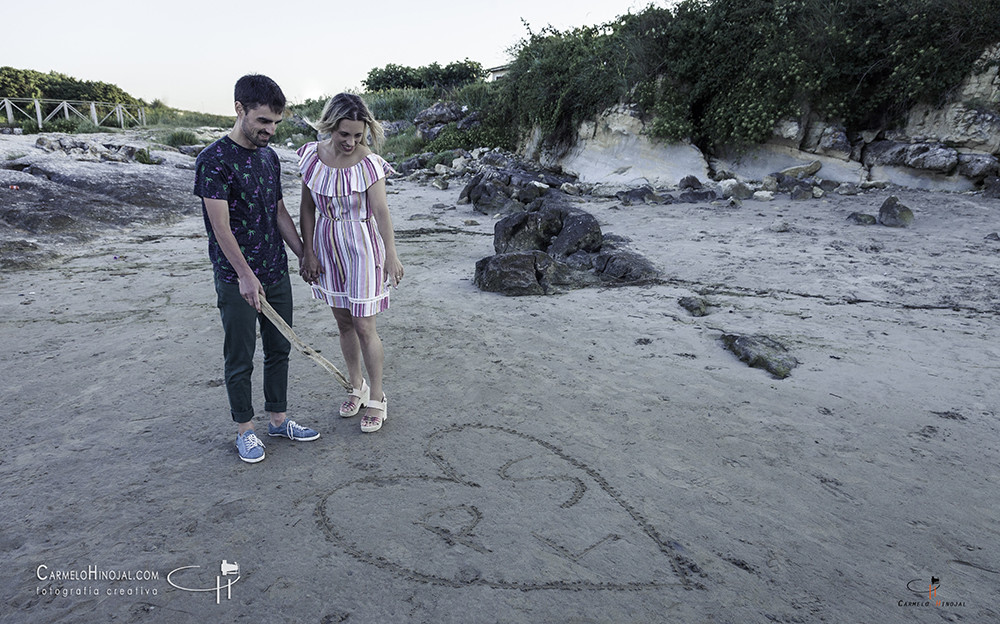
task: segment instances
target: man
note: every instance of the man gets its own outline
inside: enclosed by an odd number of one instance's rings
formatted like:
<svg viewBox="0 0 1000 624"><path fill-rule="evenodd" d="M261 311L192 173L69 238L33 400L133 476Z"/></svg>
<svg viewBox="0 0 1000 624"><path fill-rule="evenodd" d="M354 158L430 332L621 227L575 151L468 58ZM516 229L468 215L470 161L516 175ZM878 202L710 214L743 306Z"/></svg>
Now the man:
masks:
<svg viewBox="0 0 1000 624"><path fill-rule="evenodd" d="M286 100L276 82L262 75L246 75L236 83L234 96L237 119L230 133L202 150L196 161L195 195L201 196L218 301L224 332L225 379L233 421L238 424L237 449L241 460L252 464L264 460L264 446L254 433L251 377L258 319L264 354L263 385L269 435L300 441L316 440L320 435L286 417L288 359L291 345L261 313L262 296L290 326L292 319L292 294L284 243L300 258L303 246L297 230L283 203L278 155L267 145L281 120Z"/></svg>

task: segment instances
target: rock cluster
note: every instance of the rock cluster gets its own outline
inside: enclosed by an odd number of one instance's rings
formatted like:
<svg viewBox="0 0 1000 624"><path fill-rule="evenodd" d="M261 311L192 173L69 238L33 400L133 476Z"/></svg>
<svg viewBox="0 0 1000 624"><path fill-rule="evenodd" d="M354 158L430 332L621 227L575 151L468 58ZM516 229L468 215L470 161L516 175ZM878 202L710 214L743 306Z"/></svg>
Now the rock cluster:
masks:
<svg viewBox="0 0 1000 624"><path fill-rule="evenodd" d="M476 265L474 282L482 290L514 296L520 295L549 294L563 290L601 284L634 284L656 279L659 273L648 260L624 247L628 239L604 235L597 221L591 214L567 204L560 194L551 194L535 200L523 211L510 214L497 222L494 231L494 255L480 260Z"/></svg>
<svg viewBox="0 0 1000 624"><path fill-rule="evenodd" d="M497 149L478 149L471 152L456 150L447 165L440 155L422 154L395 165L396 170L410 179L446 189L454 179L464 182L458 202L480 213L500 217L494 228L494 255L481 260L476 264L475 283L483 290L511 295L550 294L561 290L596 285L635 283L656 279L658 272L646 259L626 248L627 239L604 234L593 215L570 205L568 198L593 189L580 185L575 177Z"/></svg>
<svg viewBox="0 0 1000 624"><path fill-rule="evenodd" d="M469 111L468 107L451 102L437 102L432 106L419 113L414 120L418 136L425 141L432 141L439 136L444 129L450 124L455 123L458 130L462 131L478 126L480 122L479 112Z"/></svg>
<svg viewBox="0 0 1000 624"><path fill-rule="evenodd" d="M75 136L67 136L59 138L53 138L46 136L40 136L35 143L37 147L48 153L61 152L78 160L94 162L142 162L146 164L161 164L163 160L150 155L148 149L125 144L103 143L76 138Z"/></svg>

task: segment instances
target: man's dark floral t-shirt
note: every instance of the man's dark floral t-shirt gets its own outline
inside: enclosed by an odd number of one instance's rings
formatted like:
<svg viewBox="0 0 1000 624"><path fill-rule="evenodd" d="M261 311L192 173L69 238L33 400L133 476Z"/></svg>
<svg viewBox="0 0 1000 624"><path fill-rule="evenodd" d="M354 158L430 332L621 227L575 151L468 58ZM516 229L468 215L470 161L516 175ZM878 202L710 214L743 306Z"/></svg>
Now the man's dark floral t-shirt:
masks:
<svg viewBox="0 0 1000 624"><path fill-rule="evenodd" d="M209 240L209 254L216 278L225 283L238 283L238 276L225 256L215 236L205 206L204 198L225 200L229 203L230 227L247 262L263 285L272 285L288 274L288 263L284 245L277 224L277 206L282 197L280 178L280 164L276 153L269 146L251 150L240 146L227 136L216 141L202 151L197 158L194 194L203 198L202 205L204 218Z"/></svg>

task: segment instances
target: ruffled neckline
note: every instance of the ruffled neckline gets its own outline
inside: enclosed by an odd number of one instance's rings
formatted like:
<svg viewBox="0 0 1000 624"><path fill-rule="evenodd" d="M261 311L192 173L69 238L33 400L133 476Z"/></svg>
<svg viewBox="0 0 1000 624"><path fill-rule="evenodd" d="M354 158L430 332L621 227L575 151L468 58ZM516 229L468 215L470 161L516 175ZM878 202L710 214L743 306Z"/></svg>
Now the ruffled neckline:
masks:
<svg viewBox="0 0 1000 624"><path fill-rule="evenodd" d="M357 163L346 168L336 168L323 163L319 157L317 141L301 146L297 153L300 155L299 168L306 186L316 193L329 196L344 196L364 191L394 171L389 163L376 153L368 154Z"/></svg>

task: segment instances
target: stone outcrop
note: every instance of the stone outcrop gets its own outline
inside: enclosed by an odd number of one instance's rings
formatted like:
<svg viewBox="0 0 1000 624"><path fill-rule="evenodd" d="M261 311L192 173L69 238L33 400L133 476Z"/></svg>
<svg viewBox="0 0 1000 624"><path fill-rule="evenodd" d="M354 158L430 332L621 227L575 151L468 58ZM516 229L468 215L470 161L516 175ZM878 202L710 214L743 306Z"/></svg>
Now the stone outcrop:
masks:
<svg viewBox="0 0 1000 624"><path fill-rule="evenodd" d="M914 217L912 210L908 207L902 204L896 196L891 196L883 202L880 208L878 218L878 223L891 227L908 227L913 223Z"/></svg>
<svg viewBox="0 0 1000 624"><path fill-rule="evenodd" d="M546 165L559 168L587 182L630 187L644 185L659 187L673 187L685 176L694 175L702 179L709 179L709 165L701 151L691 143L667 143L652 141L646 133L645 126L635 109L620 106L611 109L592 121L581 124L576 142L566 153L553 153L541 148L540 131L536 131L519 152L527 157L538 160Z"/></svg>
<svg viewBox="0 0 1000 624"><path fill-rule="evenodd" d="M734 177L745 183L757 182L779 170L818 163L818 170L808 175L816 187L822 181L851 184L856 187L896 185L930 190L969 191L984 189L986 179L1000 173L1000 80L996 63L986 70L967 78L950 104L940 108L919 105L910 112L907 122L900 128L878 128L852 133L841 124L809 115L777 122L770 142L750 147L715 146L709 156L688 142L662 143L651 139L636 109L618 105L579 126L575 145L560 151L545 150L541 145L541 133L539 129L523 144L519 153L551 166L558 166L587 183L636 187L646 185L657 189L676 187L686 175L718 180ZM751 197L763 188L750 188L749 196L741 189L734 193L729 182L719 195L739 200ZM987 52L987 58L1000 58L1000 45ZM792 190L798 198L808 199L808 192Z"/></svg>
<svg viewBox="0 0 1000 624"><path fill-rule="evenodd" d="M480 124L479 112L471 111L466 107L452 102L437 102L432 106L419 113L414 120L418 136L425 141L432 141L439 136L444 129L450 124L455 124L459 130L468 130Z"/></svg>
<svg viewBox="0 0 1000 624"><path fill-rule="evenodd" d="M657 278L658 272L645 258L625 248L626 239L604 236L596 219L587 212L565 204L558 195L535 200L526 210L511 214L497 222L494 229L494 255L480 260L476 265L474 282L480 289L512 296L553 293L562 290L596 285L638 283Z"/></svg>
<svg viewBox="0 0 1000 624"><path fill-rule="evenodd" d="M787 348L778 341L770 337L761 335L751 336L732 334L724 334L721 339L725 347L732 352L742 361L751 367L764 369L778 379L785 379L791 374L791 370L798 365L798 361L788 353Z"/></svg>

